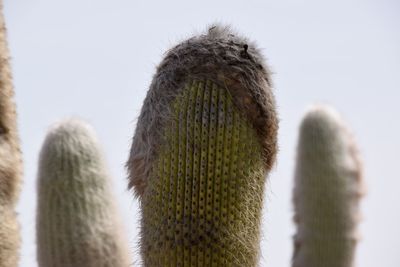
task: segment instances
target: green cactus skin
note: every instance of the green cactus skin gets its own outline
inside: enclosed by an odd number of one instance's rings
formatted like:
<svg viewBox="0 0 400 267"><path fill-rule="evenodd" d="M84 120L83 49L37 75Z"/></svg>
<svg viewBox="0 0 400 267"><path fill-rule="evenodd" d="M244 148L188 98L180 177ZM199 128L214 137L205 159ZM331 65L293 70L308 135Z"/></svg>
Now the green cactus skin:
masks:
<svg viewBox="0 0 400 267"><path fill-rule="evenodd" d="M127 165L129 172L130 184L140 201L142 214L140 244L143 265L147 267L170 266L195 266L199 267L218 266L257 266L259 257L260 224L266 177L273 165L277 149L277 134L278 124L269 70L259 49L246 38L239 36L228 27L213 24L205 34L194 36L172 48L166 55L158 67L143 105L137 124Z"/></svg>
<svg viewBox="0 0 400 267"><path fill-rule="evenodd" d="M52 128L47 136L40 155L38 182L37 241L39 267L75 267L79 266L92 267L129 267L129 258L128 247L123 237L110 187L110 182L95 134L91 127L76 119L61 122Z"/></svg>
<svg viewBox="0 0 400 267"><path fill-rule="evenodd" d="M363 191L362 183L361 166L353 139L337 113L329 107L321 106L314 106L306 115L301 125L299 139L294 193L295 219L297 230L294 240L295 247L292 267L352 267L357 241L357 224L359 220L359 201Z"/></svg>
<svg viewBox="0 0 400 267"><path fill-rule="evenodd" d="M148 184L148 189L143 196L142 247L145 266L256 266L258 260L259 230L266 174L262 157L262 149L255 131L234 105L228 91L207 80L194 81L188 83L182 95L178 97L173 106L174 118L164 131L167 138L166 145L159 151L160 155Z"/></svg>
<svg viewBox="0 0 400 267"><path fill-rule="evenodd" d="M2 13L3 7L2 1L0 1L0 267L18 267L20 242L19 225L14 209L19 196L22 173L22 160L17 129L16 107L13 99L14 95L11 71L9 63L9 53L7 45L4 17Z"/></svg>

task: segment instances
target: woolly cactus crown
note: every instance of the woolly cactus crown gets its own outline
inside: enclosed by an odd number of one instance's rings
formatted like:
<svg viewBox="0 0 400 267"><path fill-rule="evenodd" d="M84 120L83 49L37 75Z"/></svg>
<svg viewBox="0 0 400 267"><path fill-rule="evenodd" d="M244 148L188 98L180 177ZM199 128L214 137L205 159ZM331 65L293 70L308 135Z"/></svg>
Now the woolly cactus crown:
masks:
<svg viewBox="0 0 400 267"><path fill-rule="evenodd" d="M211 80L223 88L227 88L236 106L248 119L256 130L260 143L263 148L263 156L266 170L270 169L274 161L277 148L277 142L276 135L278 126L269 68L265 65L265 61L258 47L246 38L238 35L227 26L213 25L205 33L182 42L168 51L165 57L158 67L143 105L137 124L130 155L127 165L130 179L130 187L134 188L139 197L145 189L152 164L155 158L157 149L167 141L162 132L172 116L171 104L184 89L186 83L194 79L204 79Z"/></svg>

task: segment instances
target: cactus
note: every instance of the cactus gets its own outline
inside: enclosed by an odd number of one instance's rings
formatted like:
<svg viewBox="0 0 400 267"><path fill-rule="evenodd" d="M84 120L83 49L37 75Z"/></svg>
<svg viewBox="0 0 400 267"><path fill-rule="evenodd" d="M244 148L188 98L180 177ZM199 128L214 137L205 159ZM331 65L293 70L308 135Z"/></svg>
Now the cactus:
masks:
<svg viewBox="0 0 400 267"><path fill-rule="evenodd" d="M316 106L307 113L301 125L299 139L294 193L295 219L297 226L297 232L294 239L295 248L292 267L352 267L357 239L356 227L359 219L359 200L362 193L362 182L361 167L356 148L352 138L337 113L330 108L322 106Z"/></svg>
<svg viewBox="0 0 400 267"><path fill-rule="evenodd" d="M41 267L74 267L79 266L92 267L96 266L113 267L129 267L129 255L127 251L127 246L120 230L120 222L117 218L117 213L110 189L110 182L94 132L90 126L76 119L61 122L52 128L47 136L40 155L38 182L37 238L38 250L38 262Z"/></svg>
<svg viewBox="0 0 400 267"><path fill-rule="evenodd" d="M278 126L269 72L258 49L246 39L235 35L229 28L216 25L211 27L206 34L190 38L170 50L158 68L142 108L133 140L130 157L127 164L130 174L130 185L140 199L142 210L140 249L144 266L257 266L259 255L260 223L266 176L274 163L277 146L277 130Z"/></svg>
<svg viewBox="0 0 400 267"><path fill-rule="evenodd" d="M2 12L3 8L2 1L0 1L0 267L14 267L18 266L20 241L19 226L16 214L14 210L19 195L22 172L22 162L18 135L17 130L16 108L13 100L14 96L11 71L9 63L9 54L7 46L5 24Z"/></svg>

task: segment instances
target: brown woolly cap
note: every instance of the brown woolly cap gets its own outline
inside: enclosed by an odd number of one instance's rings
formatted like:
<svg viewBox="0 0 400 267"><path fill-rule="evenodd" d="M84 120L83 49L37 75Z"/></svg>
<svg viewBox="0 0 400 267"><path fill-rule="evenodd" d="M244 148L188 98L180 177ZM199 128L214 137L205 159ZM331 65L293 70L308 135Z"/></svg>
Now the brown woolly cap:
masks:
<svg viewBox="0 0 400 267"><path fill-rule="evenodd" d="M186 83L194 79L207 79L227 89L232 96L235 104L252 123L258 134L260 142L263 148L263 155L266 169L270 170L274 162L277 149L277 140L276 135L278 128L278 123L275 108L275 102L272 90L270 72L260 51L255 44L233 32L228 26L212 25L205 34L195 36L181 43L169 50L157 69L142 107L141 113L138 120L129 158L127 165L130 180L129 187L134 188L137 196L141 196L145 189L150 171L158 150L165 140L163 130L171 117L171 103L183 90Z"/></svg>

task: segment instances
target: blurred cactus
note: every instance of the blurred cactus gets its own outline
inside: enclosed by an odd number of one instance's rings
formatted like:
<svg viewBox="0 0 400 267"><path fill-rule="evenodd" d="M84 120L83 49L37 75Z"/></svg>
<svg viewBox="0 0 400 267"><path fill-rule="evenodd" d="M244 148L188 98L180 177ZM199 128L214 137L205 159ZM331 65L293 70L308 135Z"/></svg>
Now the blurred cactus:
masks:
<svg viewBox="0 0 400 267"><path fill-rule="evenodd" d="M48 134L42 149L40 156L38 180L38 202L37 229L38 262L41 267L75 267L79 266L92 267L98 266L111 267L129 267L129 255L127 251L127 245L122 235L113 197L110 189L109 178L94 132L90 126L78 120L66 120L53 127Z"/></svg>
<svg viewBox="0 0 400 267"><path fill-rule="evenodd" d="M2 1L0 1L0 267L14 267L18 266L20 241L19 226L16 214L14 210L19 195L22 172L22 164L17 127L16 111L15 106L11 72L9 62L9 54L7 46L5 26Z"/></svg>
<svg viewBox="0 0 400 267"><path fill-rule="evenodd" d="M260 224L266 175L273 165L277 147L277 122L269 72L258 49L246 39L237 36L226 27L212 26L206 34L194 37L174 47L160 64L144 103L133 140L131 155L127 165L130 172L130 182L142 204L141 241L141 250L144 266L256 266L259 259Z"/></svg>
<svg viewBox="0 0 400 267"><path fill-rule="evenodd" d="M297 225L297 232L294 239L295 247L293 262L293 267L352 267L357 240L356 226L359 220L359 200L362 193L362 180L361 167L354 142L343 122L336 112L330 108L322 106L316 106L307 113L301 124L295 178L294 198L295 214L295 221Z"/></svg>

